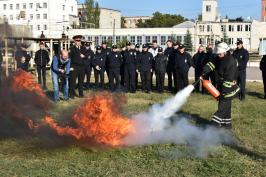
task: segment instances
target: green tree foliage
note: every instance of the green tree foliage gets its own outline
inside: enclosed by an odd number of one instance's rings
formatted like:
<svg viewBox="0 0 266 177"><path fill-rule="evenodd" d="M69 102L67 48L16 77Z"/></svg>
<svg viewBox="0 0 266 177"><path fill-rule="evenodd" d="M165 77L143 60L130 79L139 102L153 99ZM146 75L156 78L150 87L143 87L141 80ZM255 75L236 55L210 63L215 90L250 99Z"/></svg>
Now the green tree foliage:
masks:
<svg viewBox="0 0 266 177"><path fill-rule="evenodd" d="M190 32L188 29L186 35L184 39L184 44L185 46L187 51L192 51L193 47L192 41L192 37Z"/></svg>
<svg viewBox="0 0 266 177"><path fill-rule="evenodd" d="M164 14L163 14L159 12L155 12L153 15L153 17L151 19L147 20L144 22L140 19L138 21L137 27L140 28L145 28L162 27L171 27L175 25L179 24L183 22L187 19L180 15Z"/></svg>
<svg viewBox="0 0 266 177"><path fill-rule="evenodd" d="M85 0L84 7L84 13L86 14L84 14L86 18L85 22L90 24L94 24L95 26L95 28L99 28L100 12L100 10L98 2L94 2L94 0Z"/></svg>

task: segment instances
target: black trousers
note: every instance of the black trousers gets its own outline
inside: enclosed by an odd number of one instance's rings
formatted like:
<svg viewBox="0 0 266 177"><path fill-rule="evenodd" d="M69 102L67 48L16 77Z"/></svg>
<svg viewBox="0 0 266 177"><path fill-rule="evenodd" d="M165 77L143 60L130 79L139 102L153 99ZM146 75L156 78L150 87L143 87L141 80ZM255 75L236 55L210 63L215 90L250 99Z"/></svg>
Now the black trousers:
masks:
<svg viewBox="0 0 266 177"><path fill-rule="evenodd" d="M0 64L0 88L2 85L2 66Z"/></svg>
<svg viewBox="0 0 266 177"><path fill-rule="evenodd" d="M163 92L164 88L165 74L165 72L163 71L157 71L155 72L156 74L157 91L159 92Z"/></svg>
<svg viewBox="0 0 266 177"><path fill-rule="evenodd" d="M201 75L201 73L197 71L195 71L195 82L199 80ZM200 83L198 83L195 87L195 91L199 92L201 89L203 92L203 88L200 88Z"/></svg>
<svg viewBox="0 0 266 177"><path fill-rule="evenodd" d="M143 91L147 91L150 92L151 90L151 83L150 78L151 80L151 74L150 70L146 71L141 71L140 74L141 74L142 88Z"/></svg>
<svg viewBox="0 0 266 177"><path fill-rule="evenodd" d="M89 87L90 86L90 82L91 76L92 66L88 65L84 67L86 68L85 69L86 81L86 86Z"/></svg>
<svg viewBox="0 0 266 177"><path fill-rule="evenodd" d="M125 67L124 74L124 81L126 89L131 92L135 92L136 90L136 69L134 68L129 67Z"/></svg>
<svg viewBox="0 0 266 177"><path fill-rule="evenodd" d="M232 124L231 121L231 110L232 100L230 99L222 99L220 101L219 99L218 108L217 112L214 115L212 119L213 122L221 126L230 126Z"/></svg>
<svg viewBox="0 0 266 177"><path fill-rule="evenodd" d="M240 70L239 72L238 83L240 87L240 91L239 96L240 99L245 99L246 87L246 70Z"/></svg>
<svg viewBox="0 0 266 177"><path fill-rule="evenodd" d="M105 88L104 87L104 72L105 72L102 68L100 71L95 69L94 73L95 75L95 83L97 87ZM100 80L100 85L99 82L99 78Z"/></svg>
<svg viewBox="0 0 266 177"><path fill-rule="evenodd" d="M119 83L123 86L125 86L124 79L124 65L121 65L120 69L121 83Z"/></svg>
<svg viewBox="0 0 266 177"><path fill-rule="evenodd" d="M76 80L78 79L78 84L79 96L83 96L83 87L85 74L85 70L84 66L78 65L74 65L73 67L74 69L75 70L70 73L70 95L73 96L75 95Z"/></svg>
<svg viewBox="0 0 266 177"><path fill-rule="evenodd" d="M138 89L138 82L139 74L140 73L136 72L136 76L135 79L136 77L135 82L135 88Z"/></svg>
<svg viewBox="0 0 266 177"><path fill-rule="evenodd" d="M113 68L109 69L109 82L111 91L113 91L118 88L120 88L120 68Z"/></svg>
<svg viewBox="0 0 266 177"><path fill-rule="evenodd" d="M38 79L38 83L44 87L46 87L46 66L40 67L42 66L37 66Z"/></svg>
<svg viewBox="0 0 266 177"><path fill-rule="evenodd" d="M266 97L266 71L262 71L263 82L264 86L264 93Z"/></svg>
<svg viewBox="0 0 266 177"><path fill-rule="evenodd" d="M182 90L186 87L187 87L189 83L188 78L188 71L183 71L179 69L179 70L176 71L177 88L177 92Z"/></svg>

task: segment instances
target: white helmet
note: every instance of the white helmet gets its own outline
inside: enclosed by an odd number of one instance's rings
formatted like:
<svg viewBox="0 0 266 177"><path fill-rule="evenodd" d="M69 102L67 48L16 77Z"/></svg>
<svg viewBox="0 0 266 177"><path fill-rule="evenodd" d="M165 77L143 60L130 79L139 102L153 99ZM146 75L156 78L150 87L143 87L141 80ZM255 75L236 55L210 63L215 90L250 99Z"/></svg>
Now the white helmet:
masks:
<svg viewBox="0 0 266 177"><path fill-rule="evenodd" d="M230 50L229 46L224 42L220 43L219 44L215 46L214 51L215 54L218 54L225 53Z"/></svg>

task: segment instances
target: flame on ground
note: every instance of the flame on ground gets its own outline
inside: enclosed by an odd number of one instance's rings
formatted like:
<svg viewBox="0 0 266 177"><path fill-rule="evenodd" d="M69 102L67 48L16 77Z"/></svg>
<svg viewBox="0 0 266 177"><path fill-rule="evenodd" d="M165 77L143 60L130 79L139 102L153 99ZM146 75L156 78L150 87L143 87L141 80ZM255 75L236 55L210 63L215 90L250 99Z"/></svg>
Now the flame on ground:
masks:
<svg viewBox="0 0 266 177"><path fill-rule="evenodd" d="M121 104L121 100L115 101L115 98L111 94L107 93L103 93L100 95L95 95L84 102L74 113L72 118L75 124L76 124L76 128L68 126L66 127L62 127L57 124L52 117L46 116L44 120L50 127L56 131L58 135L63 136L70 136L75 138L78 140L93 140L100 144L111 146L119 146L123 145L123 138L130 133L134 132L133 122L126 117L120 114L120 110Z"/></svg>

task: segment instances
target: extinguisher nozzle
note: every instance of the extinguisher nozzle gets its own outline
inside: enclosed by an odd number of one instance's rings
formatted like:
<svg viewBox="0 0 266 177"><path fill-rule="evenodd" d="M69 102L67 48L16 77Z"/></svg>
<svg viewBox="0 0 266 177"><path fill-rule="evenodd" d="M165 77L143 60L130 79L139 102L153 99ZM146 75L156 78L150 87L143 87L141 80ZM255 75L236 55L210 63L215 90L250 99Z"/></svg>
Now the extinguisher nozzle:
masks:
<svg viewBox="0 0 266 177"><path fill-rule="evenodd" d="M195 88L197 85L198 85L201 80L202 79L199 79L192 84Z"/></svg>

